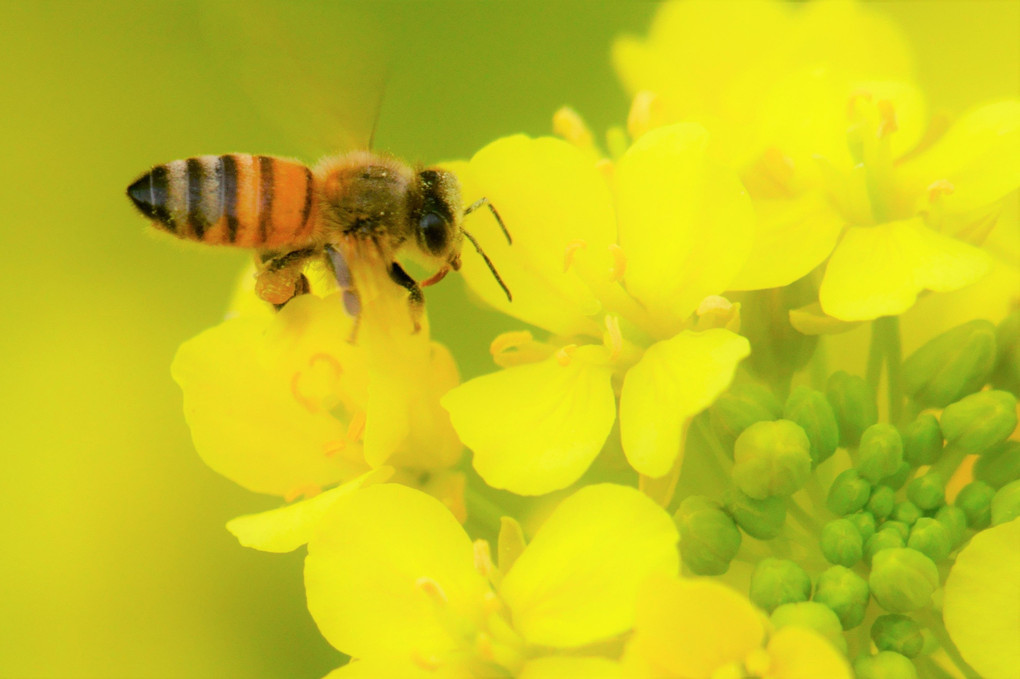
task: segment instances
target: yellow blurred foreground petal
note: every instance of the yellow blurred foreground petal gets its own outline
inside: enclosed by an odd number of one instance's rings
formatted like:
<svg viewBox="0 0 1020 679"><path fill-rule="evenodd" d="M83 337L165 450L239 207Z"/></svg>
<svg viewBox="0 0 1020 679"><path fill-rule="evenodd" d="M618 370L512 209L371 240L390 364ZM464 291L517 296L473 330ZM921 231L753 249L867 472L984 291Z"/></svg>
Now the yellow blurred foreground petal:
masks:
<svg viewBox="0 0 1020 679"><path fill-rule="evenodd" d="M848 230L830 258L819 293L820 303L826 314L845 321L868 320L882 316L902 314L913 305L919 293L924 290L943 292L959 289L979 280L990 268L990 258L977 248L926 228L920 217L868 227L856 227Z"/></svg>
<svg viewBox="0 0 1020 679"><path fill-rule="evenodd" d="M605 348L585 345L566 357L565 366L557 356L538 363L512 367L471 380L448 392L441 402L450 413L454 427L463 441L474 453L474 468L490 486L526 495L542 494L568 486L580 477L599 453L615 421L615 399L610 381L612 368L605 363Z"/></svg>
<svg viewBox="0 0 1020 679"><path fill-rule="evenodd" d="M362 489L334 504L322 519L320 530L309 543L305 567L305 582L309 609L325 638L336 648L353 657L412 661L442 657L462 643L461 632L448 622L454 620L468 627L480 620L483 595L490 590L486 582L473 568L473 545L451 513L436 499L405 486L386 484Z"/></svg>
<svg viewBox="0 0 1020 679"><path fill-rule="evenodd" d="M625 279L628 291L642 302L651 314L676 327L692 313L706 296L723 292L743 266L751 249L754 225L754 215L749 196L734 172L707 157L708 133L697 124L677 124L653 130L636 141L619 162L615 175L620 245L627 258Z"/></svg>
<svg viewBox="0 0 1020 679"><path fill-rule="evenodd" d="M546 657L528 661L516 679L623 679L624 675L621 667L617 662L605 658L589 657Z"/></svg>
<svg viewBox="0 0 1020 679"><path fill-rule="evenodd" d="M437 668L425 667L405 659L391 658L375 658L368 660L355 660L329 673L324 679L475 679L468 668L451 664L445 664Z"/></svg>
<svg viewBox="0 0 1020 679"><path fill-rule="evenodd" d="M767 649L771 662L770 668L765 676L771 679L817 679L822 676L828 679L852 679L853 675L844 655L835 649L831 642L814 630L795 626L787 626L776 632L769 641Z"/></svg>
<svg viewBox="0 0 1020 679"><path fill-rule="evenodd" d="M666 676L687 679L709 679L717 668L734 663L742 663L752 651L760 648L765 638L764 615L754 607L747 598L724 585L709 579L654 578L645 583L639 594L635 631L628 648L628 655L634 655L636 661L648 667L654 677Z"/></svg>
<svg viewBox="0 0 1020 679"><path fill-rule="evenodd" d="M959 554L945 584L943 618L949 634L965 660L985 679L1013 679L1020 667L1020 541L1020 518L979 532Z"/></svg>
<svg viewBox="0 0 1020 679"><path fill-rule="evenodd" d="M620 426L623 449L632 467L645 476L658 477L667 474L681 451L683 423L709 406L731 383L738 363L750 353L750 344L745 338L723 329L714 329L703 332L684 331L671 339L653 344L624 378L620 404Z"/></svg>
<svg viewBox="0 0 1020 679"><path fill-rule="evenodd" d="M339 499L364 486L385 482L395 471L390 467L381 467L364 474L356 479L306 500L298 501L270 511L237 517L226 524L227 529L236 537L242 546L269 552L282 553L291 551L308 542L319 525L323 515Z"/></svg>
<svg viewBox="0 0 1020 679"><path fill-rule="evenodd" d="M584 487L562 502L542 525L501 583L500 594L512 613L515 628L529 643L560 648L577 647L614 636L628 630L634 621L636 595L640 584L652 574L675 575L679 568L677 528L669 515L645 495L632 488L607 484Z"/></svg>

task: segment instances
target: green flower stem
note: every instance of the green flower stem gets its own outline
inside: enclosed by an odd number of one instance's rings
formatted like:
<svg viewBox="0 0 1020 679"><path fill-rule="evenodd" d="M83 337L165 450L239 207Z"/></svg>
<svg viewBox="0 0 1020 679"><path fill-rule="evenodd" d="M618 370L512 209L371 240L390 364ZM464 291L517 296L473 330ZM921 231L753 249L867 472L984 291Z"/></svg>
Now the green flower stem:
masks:
<svg viewBox="0 0 1020 679"><path fill-rule="evenodd" d="M898 316L888 316L875 319L872 323L872 332L868 358L866 378L873 391L878 392L883 364L886 370L886 380L888 399L888 422L895 424L900 423L903 415L902 356Z"/></svg>
<svg viewBox="0 0 1020 679"><path fill-rule="evenodd" d="M786 502L788 516L795 518L804 527L808 533L816 538L820 535L822 524L818 521L795 501L792 497Z"/></svg>
<svg viewBox="0 0 1020 679"><path fill-rule="evenodd" d="M825 392L829 374L827 352L827 345L823 336L818 343L809 364L809 374L812 387L818 391Z"/></svg>
<svg viewBox="0 0 1020 679"><path fill-rule="evenodd" d="M882 367L884 360L884 346L882 342L878 320L872 322L871 329L871 338L867 362L866 375L866 381L871 387L873 392L877 393L880 380Z"/></svg>
<svg viewBox="0 0 1020 679"><path fill-rule="evenodd" d="M711 450L711 455L705 458L705 468L711 472L715 478L711 481L704 484L705 488L723 491L732 484L732 462L712 431L707 417L700 415L693 419L691 430L697 429L698 438ZM689 431L687 442L688 446L692 443Z"/></svg>
<svg viewBox="0 0 1020 679"><path fill-rule="evenodd" d="M968 454L967 448L961 446L950 444L944 450L941 456L930 468L930 472L938 472L943 480L947 481L951 479Z"/></svg>
<svg viewBox="0 0 1020 679"><path fill-rule="evenodd" d="M940 615L932 610L918 611L915 616L919 623L927 627L935 636L941 647L952 661L961 675L967 679L981 679L980 675L963 659L947 631Z"/></svg>
<svg viewBox="0 0 1020 679"><path fill-rule="evenodd" d="M501 524L501 519L505 516L513 516L513 512L507 511L488 498L481 494L471 483L466 484L464 499L468 517L468 522L475 525L484 530L485 534L498 535Z"/></svg>

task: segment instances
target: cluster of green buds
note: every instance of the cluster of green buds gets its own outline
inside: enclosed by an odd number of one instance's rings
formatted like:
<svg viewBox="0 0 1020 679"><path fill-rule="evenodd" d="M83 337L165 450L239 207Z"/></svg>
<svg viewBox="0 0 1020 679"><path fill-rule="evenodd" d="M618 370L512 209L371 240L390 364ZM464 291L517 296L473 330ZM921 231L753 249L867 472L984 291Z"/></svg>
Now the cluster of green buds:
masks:
<svg viewBox="0 0 1020 679"><path fill-rule="evenodd" d="M750 600L770 614L776 627L797 623L817 630L850 655L859 677L915 677L913 661L951 644L937 613L942 585L958 551L978 532L1020 516L1020 441L1010 439L1017 427L1018 343L1020 313L1014 313L997 327L986 321L971 321L934 338L903 362L901 374L907 414L897 423L880 422L874 386L861 377L839 371L829 375L823 391L798 385L782 400L760 382L738 382L707 412L704 443L718 452L718 462L729 471L729 486L717 495L688 495L675 514L681 533L681 554L686 571L696 575L724 575L735 560L753 564L749 585ZM844 634L857 628L871 631L868 636Z"/></svg>

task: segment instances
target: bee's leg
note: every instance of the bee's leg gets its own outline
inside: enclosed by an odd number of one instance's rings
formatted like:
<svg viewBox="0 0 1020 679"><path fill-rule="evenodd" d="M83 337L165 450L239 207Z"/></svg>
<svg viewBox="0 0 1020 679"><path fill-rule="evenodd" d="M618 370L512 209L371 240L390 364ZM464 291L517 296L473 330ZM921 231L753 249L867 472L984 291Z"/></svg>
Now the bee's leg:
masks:
<svg viewBox="0 0 1020 679"><path fill-rule="evenodd" d="M256 253L256 264L258 271L255 289L258 296L265 301L271 303L278 310L295 297L302 294L307 294L310 290L309 282L301 270L307 259L316 253L315 249L308 248L284 253L274 252Z"/></svg>
<svg viewBox="0 0 1020 679"><path fill-rule="evenodd" d="M338 285L341 290L344 307L347 314L355 320L348 341L354 345L360 321L361 301L349 268L343 255L336 249L326 244L325 249L327 256L327 261L332 269Z"/></svg>
<svg viewBox="0 0 1020 679"><path fill-rule="evenodd" d="M424 305L424 297L420 285L396 262L392 262L389 267L389 273L391 280L407 290L409 294L410 311L415 333L419 332L421 328L420 321L423 313Z"/></svg>

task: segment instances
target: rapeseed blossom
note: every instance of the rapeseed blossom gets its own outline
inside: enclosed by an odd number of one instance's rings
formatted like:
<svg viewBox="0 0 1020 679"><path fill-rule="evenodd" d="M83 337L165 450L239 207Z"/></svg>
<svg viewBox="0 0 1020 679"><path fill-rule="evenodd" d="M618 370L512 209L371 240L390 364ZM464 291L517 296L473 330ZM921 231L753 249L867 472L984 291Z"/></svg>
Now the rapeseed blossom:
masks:
<svg viewBox="0 0 1020 679"><path fill-rule="evenodd" d="M481 258L463 258L464 279L481 300L529 327L494 337L490 349L497 370L459 384L454 356L413 327L404 295L371 259L349 258L363 303L356 322L328 273L311 274L314 289L274 314L242 285L232 318L183 345L173 366L197 448L207 464L249 489L284 498L281 508L232 520L227 527L245 546L278 553L308 547L304 576L309 610L326 640L352 660L329 677L843 678L1012 677L1020 665L1017 578L1020 556L1020 290L997 289L989 318L961 317L934 332L909 311L920 297L961 289L983 279L1001 255L984 244L1002 214L1007 227L1020 176L1020 101L988 101L943 124L916 83L909 44L876 5L830 0L807 3L680 1L661 6L648 37L621 37L612 58L633 100L629 120L608 132L604 149L574 111L555 113L555 137L506 136L447 166L459 176L466 203L487 196L514 238L511 245L471 216L465 220L513 293L511 303ZM872 331L865 374L858 374L830 336L867 323ZM904 357L899 317L923 340ZM459 454L469 448L474 475Z"/></svg>

